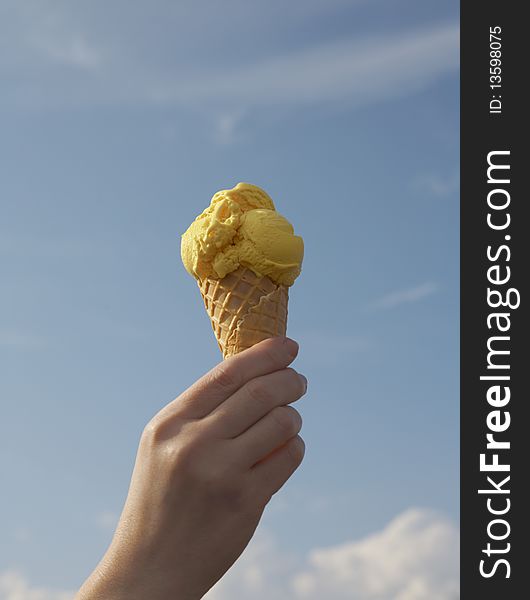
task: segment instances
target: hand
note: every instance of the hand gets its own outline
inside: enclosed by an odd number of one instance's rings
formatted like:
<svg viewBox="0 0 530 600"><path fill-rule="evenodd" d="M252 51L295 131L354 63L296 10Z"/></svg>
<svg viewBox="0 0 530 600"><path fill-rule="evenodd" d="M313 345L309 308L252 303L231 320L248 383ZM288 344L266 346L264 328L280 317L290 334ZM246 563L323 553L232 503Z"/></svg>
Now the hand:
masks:
<svg viewBox="0 0 530 600"><path fill-rule="evenodd" d="M298 352L298 344L286 338L273 338L265 341L221 363L158 413L146 427L142 435L128 495L113 541L101 563L77 595L78 600L104 599L109 600L196 600L202 597L223 575L241 554L251 538L272 495L279 490L301 463L304 453L304 443L298 435L301 428L301 416L290 405L306 392L307 381L289 366Z"/></svg>

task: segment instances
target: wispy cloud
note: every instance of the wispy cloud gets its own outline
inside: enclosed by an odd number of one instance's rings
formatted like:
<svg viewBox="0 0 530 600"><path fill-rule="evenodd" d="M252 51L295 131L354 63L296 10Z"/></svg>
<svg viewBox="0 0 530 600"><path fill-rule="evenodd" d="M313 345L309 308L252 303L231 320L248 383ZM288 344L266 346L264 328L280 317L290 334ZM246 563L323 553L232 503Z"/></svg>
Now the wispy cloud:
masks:
<svg viewBox="0 0 530 600"><path fill-rule="evenodd" d="M119 515L113 511L106 510L97 514L95 518L95 524L101 529L108 531L114 531L118 522Z"/></svg>
<svg viewBox="0 0 530 600"><path fill-rule="evenodd" d="M237 142L242 138L241 123L244 115L244 111L235 111L233 112L226 112L215 119L215 141L222 145L228 145Z"/></svg>
<svg viewBox="0 0 530 600"><path fill-rule="evenodd" d="M413 187L432 196L443 198L457 194L459 187L459 175L454 173L444 176L431 173L419 176L413 180Z"/></svg>
<svg viewBox="0 0 530 600"><path fill-rule="evenodd" d="M376 100L387 99L417 91L458 67L458 27L452 24L389 36L374 36L364 39L342 40L270 58L243 68L216 74L207 74L183 85L166 81L159 88L157 98L162 102L189 103L195 101L209 102L213 95L216 101L236 102L245 106L296 106L346 100L349 106L359 106Z"/></svg>
<svg viewBox="0 0 530 600"><path fill-rule="evenodd" d="M85 38L80 35L72 35L65 39L55 39L51 37L43 37L34 39L33 44L37 50L44 53L51 61L64 66L90 70L96 70L101 64L102 60L100 52L94 47L89 44Z"/></svg>
<svg viewBox="0 0 530 600"><path fill-rule="evenodd" d="M39 587L34 587L21 572L12 570L0 572L0 600L73 600L74 592L56 590Z"/></svg>
<svg viewBox="0 0 530 600"><path fill-rule="evenodd" d="M302 330L295 336L303 348L304 359L321 367L326 366L335 367L342 362L351 360L351 355L362 353L372 350L374 346L374 341L364 336L351 335L329 330Z"/></svg>
<svg viewBox="0 0 530 600"><path fill-rule="evenodd" d="M67 68L66 75L73 68L82 71L94 69L102 65L102 53L103 41L94 39L89 23L82 19L83 7L79 7L79 13L75 18L67 2L42 2L38 0L27 0L23 3L13 0L5 0L0 5L0 46L3 50L0 54L0 73L3 69L9 77L4 83L8 86L13 81L21 81L20 76L37 75L37 69L45 69L47 76L52 68Z"/></svg>
<svg viewBox="0 0 530 600"><path fill-rule="evenodd" d="M414 303L432 295L438 291L439 287L437 283L433 282L426 282L419 285L409 288L394 291L376 300L370 307L374 309L390 309L403 304Z"/></svg>
<svg viewBox="0 0 530 600"><path fill-rule="evenodd" d="M33 350L42 348L45 344L45 340L37 335L31 333L19 331L0 331L0 348L4 348L16 350Z"/></svg>
<svg viewBox="0 0 530 600"><path fill-rule="evenodd" d="M13 533L13 539L19 544L25 544L32 540L32 535L31 530L26 527L22 526L15 529Z"/></svg>
<svg viewBox="0 0 530 600"><path fill-rule="evenodd" d="M260 532L239 561L207 596L204 600L228 600L239 597L251 597L257 600L264 600L271 597L280 600L319 600L326 597L335 600L455 600L459 597L458 564L459 535L455 525L440 514L424 509L411 509L399 515L380 531L361 539L331 547L312 550L303 561L282 550L270 535Z"/></svg>
<svg viewBox="0 0 530 600"><path fill-rule="evenodd" d="M350 108L414 93L459 68L459 30L457 22L388 34L369 34L290 48L273 45L244 61L218 59L214 44L211 49L212 60L182 63L184 48L174 49L175 63L160 59L160 54L149 49L157 46L150 30L145 28L140 17L137 24L129 19L123 23L119 37L110 35L108 28L99 27L97 35L89 29L90 20L75 18L66 10L44 16L37 4L31 3L31 10L21 11L6 34L11 48L0 60L9 75L4 83L1 103L39 107L68 104L72 106L131 105L172 106L218 114L216 134L223 140L232 140L239 112L262 108L287 109L308 105L346 104ZM212 43L207 35L203 35L205 48ZM139 57L139 45L148 49ZM183 31L181 37L189 39L189 32ZM255 20L248 14L249 24ZM0 35L5 27L0 24Z"/></svg>

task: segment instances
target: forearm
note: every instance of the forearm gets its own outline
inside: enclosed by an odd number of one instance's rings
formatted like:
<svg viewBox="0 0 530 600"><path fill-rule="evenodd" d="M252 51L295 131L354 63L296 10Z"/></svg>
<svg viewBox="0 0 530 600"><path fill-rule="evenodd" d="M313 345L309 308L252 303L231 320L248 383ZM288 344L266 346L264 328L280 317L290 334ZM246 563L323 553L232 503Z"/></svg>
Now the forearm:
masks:
<svg viewBox="0 0 530 600"><path fill-rule="evenodd" d="M98 566L95 570L84 583L73 600L125 600L127 594L124 589L120 591L118 587L110 581L107 578L100 570ZM135 600L137 598L130 596L131 600Z"/></svg>
<svg viewBox="0 0 530 600"><path fill-rule="evenodd" d="M167 574L155 572L145 564L141 567L125 566L118 556L108 553L84 583L73 600L200 600L205 592L201 593L191 593L186 587L184 579L178 581L173 570L171 580L167 581Z"/></svg>

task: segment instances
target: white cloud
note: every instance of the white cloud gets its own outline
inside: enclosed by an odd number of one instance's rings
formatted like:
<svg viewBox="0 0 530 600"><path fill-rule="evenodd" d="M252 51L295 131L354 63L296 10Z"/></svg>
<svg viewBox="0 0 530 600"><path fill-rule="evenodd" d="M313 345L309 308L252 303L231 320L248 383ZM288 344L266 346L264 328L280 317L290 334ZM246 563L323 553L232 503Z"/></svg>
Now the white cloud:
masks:
<svg viewBox="0 0 530 600"><path fill-rule="evenodd" d="M52 106L141 105L181 107L217 115L215 133L222 141L232 141L240 113L262 108L297 108L304 105L325 105L341 103L354 107L411 94L428 86L446 74L456 72L459 64L459 28L455 22L384 35L376 34L352 37L286 49L279 44L270 45L255 55L247 54L244 61L222 56L216 43L219 24L210 36L203 29L216 23L215 17L206 20L187 8L180 17L167 7L167 20L179 28L171 37L183 45L174 48L159 46L141 9L127 14L120 27L119 34L99 23L87 4L77 15L64 3L41 6L32 0L23 9L10 2L12 17L9 29L0 21L0 38L5 33L10 51L0 55L0 67L7 70L1 102L10 105L40 107ZM237 3L233 10L238 19L246 19L237 26L246 29L256 23L256 16ZM197 58L195 29L201 32L206 60ZM326 8L326 3L316 2L312 19ZM272 28L278 7L267 13ZM226 21L226 13L218 17Z"/></svg>
<svg viewBox="0 0 530 600"><path fill-rule="evenodd" d="M431 282L425 282L425 283L406 289L394 291L384 296L373 303L371 308L380 309L389 309L404 304L417 302L435 293L439 288L438 284Z"/></svg>
<svg viewBox="0 0 530 600"><path fill-rule="evenodd" d="M237 598L251 598L255 600L263 600L273 598L277 600L289 599L289 581L299 567L299 560L293 555L278 547L276 540L267 531L260 529L241 557L214 588L204 596L204 600L233 600Z"/></svg>
<svg viewBox="0 0 530 600"><path fill-rule="evenodd" d="M73 600L74 592L55 590L38 587L33 587L21 573L17 571L4 571L0 576L0 600Z"/></svg>
<svg viewBox="0 0 530 600"><path fill-rule="evenodd" d="M117 525L119 519L119 515L113 511L105 510L96 515L95 520L95 524L101 529L108 531L114 531Z"/></svg>
<svg viewBox="0 0 530 600"><path fill-rule="evenodd" d="M380 532L359 540L331 548L315 550L309 556L309 567L303 572L295 576L293 582L295 597L306 600L328 597L338 600L450 600L458 598L458 532L450 522L435 513L416 509L411 509L396 518Z"/></svg>
<svg viewBox="0 0 530 600"><path fill-rule="evenodd" d="M320 600L327 597L336 600L456 600L459 596L459 532L452 521L433 511L421 509L409 509L395 518L380 531L360 539L325 548L316 548L303 558L285 550L270 533L261 527L243 555L214 588L205 596L205 600L232 600L236 598L252 598L256 600ZM19 571L6 571L0 574L0 600L72 600L74 592L48 589L34 586Z"/></svg>
<svg viewBox="0 0 530 600"><path fill-rule="evenodd" d="M251 597L255 600L274 598L278 600L320 600L327 597L336 600L456 600L459 596L459 534L454 524L443 516L428 510L410 509L397 517L382 530L365 538L326 548L313 550L304 562L283 551L268 533L259 531L255 539L238 562L217 585L205 596L205 600L231 600L238 597Z"/></svg>

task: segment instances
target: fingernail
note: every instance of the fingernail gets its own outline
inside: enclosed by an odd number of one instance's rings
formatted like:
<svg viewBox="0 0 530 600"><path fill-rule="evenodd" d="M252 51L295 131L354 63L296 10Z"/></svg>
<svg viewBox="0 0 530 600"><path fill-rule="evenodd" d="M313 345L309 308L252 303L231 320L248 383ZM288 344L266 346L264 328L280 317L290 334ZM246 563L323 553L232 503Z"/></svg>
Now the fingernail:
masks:
<svg viewBox="0 0 530 600"><path fill-rule="evenodd" d="M299 373L299 376L302 381L302 382L304 386L304 394L307 390L308 382L306 377L302 374Z"/></svg>
<svg viewBox="0 0 530 600"><path fill-rule="evenodd" d="M284 343L286 347L286 349L290 356L295 357L298 353L299 346L298 343L291 339L287 337L284 338Z"/></svg>

